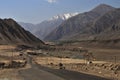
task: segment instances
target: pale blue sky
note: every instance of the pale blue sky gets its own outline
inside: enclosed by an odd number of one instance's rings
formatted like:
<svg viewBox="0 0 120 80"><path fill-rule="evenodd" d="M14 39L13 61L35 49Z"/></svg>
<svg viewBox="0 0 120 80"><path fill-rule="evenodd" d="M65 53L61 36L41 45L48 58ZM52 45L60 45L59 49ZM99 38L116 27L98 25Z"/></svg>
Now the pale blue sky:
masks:
<svg viewBox="0 0 120 80"><path fill-rule="evenodd" d="M55 15L59 14L68 13L80 12L80 13L91 10L92 9L96 6L100 4L106 4L110 5L114 7L120 8L120 0L0 0L0 18L12 18L16 20L16 21L23 22L38 23L42 21L50 18Z"/></svg>

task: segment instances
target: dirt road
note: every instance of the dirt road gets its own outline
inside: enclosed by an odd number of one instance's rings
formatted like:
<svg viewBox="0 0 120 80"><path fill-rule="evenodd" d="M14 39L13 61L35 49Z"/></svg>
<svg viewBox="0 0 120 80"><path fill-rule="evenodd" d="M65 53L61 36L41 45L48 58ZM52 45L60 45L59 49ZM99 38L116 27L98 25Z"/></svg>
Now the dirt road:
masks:
<svg viewBox="0 0 120 80"><path fill-rule="evenodd" d="M72 71L64 70L53 69L45 67L43 67L39 65L32 63L32 59L31 56L28 60L28 62L31 66L31 68L29 69L24 70L20 71L20 75L25 79L23 80L109 80L111 79L107 79L91 75L81 73Z"/></svg>

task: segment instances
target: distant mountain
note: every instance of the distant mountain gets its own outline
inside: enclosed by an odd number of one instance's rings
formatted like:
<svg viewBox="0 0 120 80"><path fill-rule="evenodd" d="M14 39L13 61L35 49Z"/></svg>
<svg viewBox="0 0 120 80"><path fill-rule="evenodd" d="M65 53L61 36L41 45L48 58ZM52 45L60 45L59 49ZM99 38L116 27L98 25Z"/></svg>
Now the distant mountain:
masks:
<svg viewBox="0 0 120 80"><path fill-rule="evenodd" d="M17 22L12 19L0 19L0 44L39 44L37 43L42 44L44 43L39 39L37 38L29 32L25 30L23 30L25 29L21 27Z"/></svg>
<svg viewBox="0 0 120 80"><path fill-rule="evenodd" d="M18 22L18 24L20 24L23 28L24 26L24 29L29 31L33 33L33 29L36 27L35 24L30 23Z"/></svg>
<svg viewBox="0 0 120 80"><path fill-rule="evenodd" d="M104 4L101 4L99 5L95 8L88 12L82 13L75 16L69 19L64 22L57 28L50 33L45 39L46 40L54 41L55 40L71 40L72 38L72 40L76 39L74 40L78 39L81 40L79 39L83 40L85 37L86 36L87 36L86 39L88 39L88 37L91 33L91 32L88 30L92 28L90 26L95 23L93 22L95 21L102 16L108 12L115 9L115 8L112 7L108 5ZM89 37L93 39L91 36Z"/></svg>
<svg viewBox="0 0 120 80"><path fill-rule="evenodd" d="M38 24L34 25L35 24L25 23L18 23L25 28L25 29L30 31L36 36L41 39L43 39L52 31L56 28L63 22L68 19L78 14L79 13L70 13L66 14L60 15L55 16L48 20L46 20Z"/></svg>

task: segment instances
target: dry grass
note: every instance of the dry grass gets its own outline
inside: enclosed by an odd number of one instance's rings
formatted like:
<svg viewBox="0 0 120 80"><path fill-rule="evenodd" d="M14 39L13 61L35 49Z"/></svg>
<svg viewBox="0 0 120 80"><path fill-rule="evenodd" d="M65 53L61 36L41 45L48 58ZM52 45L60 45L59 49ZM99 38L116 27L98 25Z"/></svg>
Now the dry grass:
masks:
<svg viewBox="0 0 120 80"><path fill-rule="evenodd" d="M61 63L66 64L74 64L81 63L85 63L85 60L81 59L76 59L64 58L50 57L37 57L35 58L34 58L37 63L40 64L51 64L49 63L57 64ZM93 61L93 63L107 63L104 61Z"/></svg>
<svg viewBox="0 0 120 80"><path fill-rule="evenodd" d="M0 55L3 56L8 56L9 57L14 56L18 56L19 54L19 52L12 52L0 51Z"/></svg>
<svg viewBox="0 0 120 80"><path fill-rule="evenodd" d="M19 52L13 52L13 48L14 49L17 47L13 45L0 45L0 60L3 60L9 58L7 57L18 56L19 54Z"/></svg>
<svg viewBox="0 0 120 80"><path fill-rule="evenodd" d="M120 50L118 49L112 49L98 48L88 48L87 47L88 51L92 52L95 57L97 60L101 60L113 62L115 61L115 59L116 57L116 61L119 62L120 62Z"/></svg>
<svg viewBox="0 0 120 80"><path fill-rule="evenodd" d="M0 45L0 50L12 49L15 49L17 47L13 45Z"/></svg>

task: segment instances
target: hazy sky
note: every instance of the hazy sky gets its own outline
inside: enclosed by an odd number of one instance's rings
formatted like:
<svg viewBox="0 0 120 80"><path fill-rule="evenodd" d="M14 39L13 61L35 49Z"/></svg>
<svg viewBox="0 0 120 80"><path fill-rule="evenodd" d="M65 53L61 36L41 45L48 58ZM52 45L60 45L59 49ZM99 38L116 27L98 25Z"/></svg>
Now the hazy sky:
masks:
<svg viewBox="0 0 120 80"><path fill-rule="evenodd" d="M50 18L55 15L60 14L67 13L82 12L80 13L90 10L96 6L102 3L110 5L114 7L120 8L120 0L0 0L0 18L12 18L16 20L16 21L23 22L38 23L42 21Z"/></svg>

